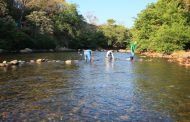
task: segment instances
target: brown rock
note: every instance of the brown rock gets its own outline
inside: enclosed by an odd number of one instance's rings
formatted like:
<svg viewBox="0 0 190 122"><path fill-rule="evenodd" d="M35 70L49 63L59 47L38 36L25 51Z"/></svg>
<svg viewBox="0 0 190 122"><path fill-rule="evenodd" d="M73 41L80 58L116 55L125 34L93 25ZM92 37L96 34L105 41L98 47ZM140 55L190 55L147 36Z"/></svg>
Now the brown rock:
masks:
<svg viewBox="0 0 190 122"><path fill-rule="evenodd" d="M7 64L1 63L0 62L0 67L5 67L6 65Z"/></svg>
<svg viewBox="0 0 190 122"><path fill-rule="evenodd" d="M13 65L18 65L18 61L17 60L13 60L9 63Z"/></svg>

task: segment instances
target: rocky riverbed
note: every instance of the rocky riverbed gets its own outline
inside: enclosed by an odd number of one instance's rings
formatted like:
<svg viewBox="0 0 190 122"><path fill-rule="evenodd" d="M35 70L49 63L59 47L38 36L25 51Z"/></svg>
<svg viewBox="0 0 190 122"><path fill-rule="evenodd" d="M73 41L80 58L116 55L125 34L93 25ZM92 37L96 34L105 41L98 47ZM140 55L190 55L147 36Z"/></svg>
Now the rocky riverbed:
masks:
<svg viewBox="0 0 190 122"><path fill-rule="evenodd" d="M77 60L64 60L66 61L56 60L42 59L37 59L35 60L31 60L27 62L28 61L16 60L12 60L8 62L9 61L2 61L4 62L0 63L0 67L5 67L14 66L26 64L36 64L34 63L39 64L46 62L49 63L62 63L70 65L69 64L77 63L79 61Z"/></svg>
<svg viewBox="0 0 190 122"><path fill-rule="evenodd" d="M165 58L170 62L176 62L180 64L181 65L188 67L190 67L190 51L177 51L179 52L175 52L169 55L168 54L164 54L152 52L146 52L140 53L140 55L144 55L150 57L156 57Z"/></svg>

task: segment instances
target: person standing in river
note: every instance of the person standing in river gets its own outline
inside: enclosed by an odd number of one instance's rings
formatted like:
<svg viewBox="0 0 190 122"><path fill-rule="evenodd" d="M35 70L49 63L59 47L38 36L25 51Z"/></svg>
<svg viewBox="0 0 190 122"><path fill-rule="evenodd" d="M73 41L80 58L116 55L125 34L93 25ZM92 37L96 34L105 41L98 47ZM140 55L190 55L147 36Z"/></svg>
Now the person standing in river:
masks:
<svg viewBox="0 0 190 122"><path fill-rule="evenodd" d="M134 54L135 48L135 42L133 40L131 43L130 53L131 52L130 60L133 60L134 58L135 52Z"/></svg>
<svg viewBox="0 0 190 122"><path fill-rule="evenodd" d="M108 50L110 51L107 51L106 56L106 58L110 60L114 59L114 58L112 50Z"/></svg>
<svg viewBox="0 0 190 122"><path fill-rule="evenodd" d="M88 49L86 50L84 50L84 58L86 62L92 62L92 50Z"/></svg>

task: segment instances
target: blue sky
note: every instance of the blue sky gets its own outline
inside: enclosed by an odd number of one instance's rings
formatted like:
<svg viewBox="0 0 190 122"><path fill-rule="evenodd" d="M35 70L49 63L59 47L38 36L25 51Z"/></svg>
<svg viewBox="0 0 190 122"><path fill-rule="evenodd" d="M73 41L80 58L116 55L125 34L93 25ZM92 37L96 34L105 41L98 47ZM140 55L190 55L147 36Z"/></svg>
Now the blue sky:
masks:
<svg viewBox="0 0 190 122"><path fill-rule="evenodd" d="M72 3L74 3L78 5L78 9L79 13L83 15L84 17L89 13L97 17L98 19L98 24L101 24L106 23L107 19L113 18L118 24L122 24L126 26L127 28L131 28L134 22L134 17L137 17L137 15L141 10L145 9L148 4L154 2L158 1L156 0L67 0L67 2Z"/></svg>

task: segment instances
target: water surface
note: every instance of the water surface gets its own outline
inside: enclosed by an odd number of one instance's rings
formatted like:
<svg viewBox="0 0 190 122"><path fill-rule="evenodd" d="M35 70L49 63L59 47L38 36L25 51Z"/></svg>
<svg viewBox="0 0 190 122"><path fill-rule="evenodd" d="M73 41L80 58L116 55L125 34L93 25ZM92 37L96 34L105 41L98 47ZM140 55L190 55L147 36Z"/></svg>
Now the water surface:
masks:
<svg viewBox="0 0 190 122"><path fill-rule="evenodd" d="M140 57L136 57L134 63L125 59L130 55L126 53L114 53L114 57L118 59L114 61L108 61L104 59L106 52L94 52L94 63L85 63L77 53L67 53L53 53L31 54L1 55L1 62L5 59L9 61L13 59L19 59L28 61L32 59L43 58L47 58L53 60L64 60L71 59L80 61L69 65L62 63L25 64L21 66L4 68L0 68L0 121L18 121L16 122L25 121L101 121L167 121L165 122L182 121L186 122L190 121L190 68L186 68L175 63L170 63L163 59L152 59L144 58L141 62Z"/></svg>

